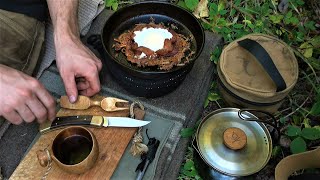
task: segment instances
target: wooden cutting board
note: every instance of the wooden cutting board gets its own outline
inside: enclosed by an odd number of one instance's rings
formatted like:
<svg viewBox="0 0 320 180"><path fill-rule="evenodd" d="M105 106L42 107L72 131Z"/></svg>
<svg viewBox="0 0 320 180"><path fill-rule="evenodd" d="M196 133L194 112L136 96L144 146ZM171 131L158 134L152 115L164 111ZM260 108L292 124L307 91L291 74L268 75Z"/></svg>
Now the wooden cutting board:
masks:
<svg viewBox="0 0 320 180"><path fill-rule="evenodd" d="M127 146L138 128L118 128L109 127L105 128L88 128L96 137L99 147L99 157L94 167L85 173L80 175L72 174L66 172L57 167L53 161L52 167L46 179L66 179L70 180L75 179L91 179L89 180L98 179L110 179L118 164ZM40 179L48 169L39 165L36 152L50 146L54 138L62 129L61 129L41 135L39 138L18 166L9 179ZM99 107L92 107L86 110L74 110L60 109L56 116L83 115L95 115L118 116L122 116L129 117L129 112L127 109L120 112L114 112L110 113L106 112ZM134 110L137 119L143 119L144 111L138 109ZM99 99L102 97L94 97Z"/></svg>

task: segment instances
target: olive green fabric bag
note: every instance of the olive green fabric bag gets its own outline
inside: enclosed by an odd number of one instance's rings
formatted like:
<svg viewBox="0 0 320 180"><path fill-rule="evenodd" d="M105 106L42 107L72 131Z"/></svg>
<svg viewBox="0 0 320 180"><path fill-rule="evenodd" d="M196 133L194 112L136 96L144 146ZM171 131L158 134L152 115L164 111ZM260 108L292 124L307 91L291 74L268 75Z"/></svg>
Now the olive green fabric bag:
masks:
<svg viewBox="0 0 320 180"><path fill-rule="evenodd" d="M37 64L40 55L42 50L42 46L44 41L45 29L44 23L39 21L35 19L22 14L7 11L0 9L0 64L2 64L24 72L29 75L32 74Z"/></svg>
<svg viewBox="0 0 320 180"><path fill-rule="evenodd" d="M273 113L276 112L281 105L282 101L293 88L297 81L298 77L298 63L290 47L282 41L274 37L263 34L250 34L239 39L231 43L225 47L222 53L217 67L219 79L218 87L223 98L227 104L233 107L247 108L251 108L263 110Z"/></svg>
<svg viewBox="0 0 320 180"><path fill-rule="evenodd" d="M35 19L22 14L7 11L0 9L0 64L16 69L25 73L29 75L33 74L36 67L42 50L44 39L45 31L45 27L44 22L41 22ZM6 130L9 125L8 123L5 123L3 128L2 124L5 122L4 118L0 115L0 140L5 130Z"/></svg>

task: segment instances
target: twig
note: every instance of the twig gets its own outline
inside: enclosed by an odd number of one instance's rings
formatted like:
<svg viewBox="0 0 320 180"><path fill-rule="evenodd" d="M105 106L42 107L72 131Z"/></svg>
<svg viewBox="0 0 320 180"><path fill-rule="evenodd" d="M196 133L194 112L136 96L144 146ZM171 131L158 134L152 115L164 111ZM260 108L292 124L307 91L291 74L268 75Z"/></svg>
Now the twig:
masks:
<svg viewBox="0 0 320 180"><path fill-rule="evenodd" d="M315 91L317 91L318 94L319 92L317 90L317 88L313 82L307 74L303 71L302 70L302 74L304 74L306 78L312 86ZM316 74L315 75L316 77Z"/></svg>
<svg viewBox="0 0 320 180"><path fill-rule="evenodd" d="M238 7L234 5L233 4L231 1L230 4L231 8L232 7L238 11L248 16L252 19L255 19L252 15L242 10ZM231 4L231 3L232 3L232 4Z"/></svg>
<svg viewBox="0 0 320 180"><path fill-rule="evenodd" d="M280 129L280 133L281 133L287 129L289 125L286 125Z"/></svg>
<svg viewBox="0 0 320 180"><path fill-rule="evenodd" d="M309 62L305 60L305 58L298 50L294 49L292 49L297 56L298 56L308 65L315 76L317 84L318 83L319 83L317 76L317 74L312 66Z"/></svg>
<svg viewBox="0 0 320 180"><path fill-rule="evenodd" d="M293 5L291 1L289 1L292 6L294 9L299 15L300 16L301 15L299 11L294 5L294 3Z"/></svg>
<svg viewBox="0 0 320 180"><path fill-rule="evenodd" d="M219 108L221 108L221 107L218 101L215 101Z"/></svg>
<svg viewBox="0 0 320 180"><path fill-rule="evenodd" d="M294 100L290 98L292 100L292 104L293 104L298 107L299 107L299 103L298 105ZM309 111L302 107L301 106L301 110L302 110L307 113L309 112ZM304 117L306 116L304 115L303 115Z"/></svg>
<svg viewBox="0 0 320 180"><path fill-rule="evenodd" d="M287 118L295 113L302 108L309 99L310 94L310 92L308 96L303 103L296 109L284 117L285 118Z"/></svg>

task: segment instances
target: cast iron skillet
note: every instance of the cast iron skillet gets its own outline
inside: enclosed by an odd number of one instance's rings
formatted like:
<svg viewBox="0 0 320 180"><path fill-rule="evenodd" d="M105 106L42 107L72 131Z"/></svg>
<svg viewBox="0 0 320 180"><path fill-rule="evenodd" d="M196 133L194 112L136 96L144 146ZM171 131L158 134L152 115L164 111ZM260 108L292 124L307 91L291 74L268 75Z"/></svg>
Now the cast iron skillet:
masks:
<svg viewBox="0 0 320 180"><path fill-rule="evenodd" d="M114 78L126 89L134 95L146 97L158 97L173 91L180 84L191 69L195 61L202 51L204 43L204 32L200 23L191 13L173 4L162 2L152 2L148 1L134 4L127 6L116 11L106 22L101 34L101 38L103 47L100 51L105 62ZM167 26L173 25L177 27L176 32L184 35L187 37L191 35L194 37L191 48L195 53L188 64L174 68L168 71L164 71L154 67L148 68L138 67L135 65L128 62L124 54L115 51L114 46L115 42L114 39L124 32L133 28L135 24L142 23L149 23L153 19L155 23L163 23Z"/></svg>

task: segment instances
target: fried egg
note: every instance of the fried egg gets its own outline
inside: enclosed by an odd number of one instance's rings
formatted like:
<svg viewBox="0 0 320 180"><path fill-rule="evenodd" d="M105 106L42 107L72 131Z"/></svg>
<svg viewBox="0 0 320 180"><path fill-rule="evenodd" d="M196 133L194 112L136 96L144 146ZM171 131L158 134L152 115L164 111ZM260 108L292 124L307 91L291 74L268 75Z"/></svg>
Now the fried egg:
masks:
<svg viewBox="0 0 320 180"><path fill-rule="evenodd" d="M158 28L148 28L144 27L141 31L134 31L135 37L134 35L134 40L138 45L139 46L143 46L148 48L155 52L158 50L162 49L164 47L164 43L165 39L170 39L172 38L172 34L166 29Z"/></svg>

